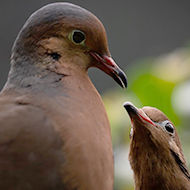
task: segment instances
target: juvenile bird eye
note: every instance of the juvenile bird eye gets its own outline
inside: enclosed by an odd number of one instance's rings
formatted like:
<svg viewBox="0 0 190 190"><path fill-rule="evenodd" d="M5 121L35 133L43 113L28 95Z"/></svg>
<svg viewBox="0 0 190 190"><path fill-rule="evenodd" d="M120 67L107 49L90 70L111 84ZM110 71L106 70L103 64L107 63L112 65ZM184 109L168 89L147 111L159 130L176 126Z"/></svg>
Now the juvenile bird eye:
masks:
<svg viewBox="0 0 190 190"><path fill-rule="evenodd" d="M85 41L86 37L84 33L82 31L78 30L73 30L72 32L68 37L76 44L83 44Z"/></svg>
<svg viewBox="0 0 190 190"><path fill-rule="evenodd" d="M165 128L169 133L173 133L174 132L174 128L172 124L171 123L167 123L165 124Z"/></svg>

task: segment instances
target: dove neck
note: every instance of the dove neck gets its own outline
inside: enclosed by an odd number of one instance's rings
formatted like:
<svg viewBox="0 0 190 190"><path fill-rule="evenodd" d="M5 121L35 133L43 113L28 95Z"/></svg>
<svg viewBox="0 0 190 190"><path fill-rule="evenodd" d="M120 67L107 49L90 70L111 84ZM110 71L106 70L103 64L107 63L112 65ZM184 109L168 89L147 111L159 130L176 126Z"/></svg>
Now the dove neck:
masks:
<svg viewBox="0 0 190 190"><path fill-rule="evenodd" d="M41 86L46 85L48 89L48 84L52 86L54 85L51 85L56 83L56 84L61 80L64 75L53 72L45 67L39 60L37 62L35 58L27 57L19 57L15 60L16 59L11 59L11 69L10 69L8 78L7 82L4 87L4 89L16 86L16 87L27 88L31 88L34 86Z"/></svg>
<svg viewBox="0 0 190 190"><path fill-rule="evenodd" d="M161 135L158 137L161 139L155 139L154 135L151 134L147 135L151 138L144 137L138 138L137 134L133 134L131 143L130 148L129 158L130 164L134 173L135 189L138 190L161 190L159 189L165 190L172 189L179 190L183 189L185 190L189 189L190 183L189 179L184 174L181 170L173 155L172 155L170 150L167 146L167 142L163 139Z"/></svg>

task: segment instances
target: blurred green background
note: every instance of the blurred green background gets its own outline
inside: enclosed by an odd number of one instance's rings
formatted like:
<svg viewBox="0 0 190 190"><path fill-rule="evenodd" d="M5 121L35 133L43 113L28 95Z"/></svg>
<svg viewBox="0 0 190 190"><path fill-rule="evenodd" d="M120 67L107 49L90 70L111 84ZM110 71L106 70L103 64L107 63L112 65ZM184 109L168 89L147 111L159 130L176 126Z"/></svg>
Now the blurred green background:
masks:
<svg viewBox="0 0 190 190"><path fill-rule="evenodd" d="M111 126L112 135L114 151L115 167L115 190L129 190L134 189L133 176L132 170L130 168L128 160L129 145L130 141L129 136L131 126L129 116L122 106L125 101L130 101L137 107L149 106L156 107L164 112L175 125L179 134L185 156L190 167L190 154L189 150L190 138L190 128L189 124L190 120L190 48L188 47L181 48L169 53L156 57L150 57L139 60L130 64L125 70L128 77L128 88L125 90L118 88L113 88L107 91L103 95L103 100L105 104Z"/></svg>

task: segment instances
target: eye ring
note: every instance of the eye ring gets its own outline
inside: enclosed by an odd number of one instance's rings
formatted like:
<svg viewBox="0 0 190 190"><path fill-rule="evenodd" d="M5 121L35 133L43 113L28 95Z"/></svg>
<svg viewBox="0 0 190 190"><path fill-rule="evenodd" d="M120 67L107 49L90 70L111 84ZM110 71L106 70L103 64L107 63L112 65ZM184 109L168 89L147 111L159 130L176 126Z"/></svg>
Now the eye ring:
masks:
<svg viewBox="0 0 190 190"><path fill-rule="evenodd" d="M69 40L73 42L74 44L79 45L85 45L86 36L85 33L80 30L72 30L74 31L70 32L68 36Z"/></svg>
<svg viewBox="0 0 190 190"><path fill-rule="evenodd" d="M164 130L171 136L175 136L174 135L175 132L174 127L170 121L166 120L164 122L163 120L160 124L160 125L163 129Z"/></svg>
<svg viewBox="0 0 190 190"><path fill-rule="evenodd" d="M165 127L166 131L172 134L174 133L174 128L172 124L168 122L168 123L165 124Z"/></svg>

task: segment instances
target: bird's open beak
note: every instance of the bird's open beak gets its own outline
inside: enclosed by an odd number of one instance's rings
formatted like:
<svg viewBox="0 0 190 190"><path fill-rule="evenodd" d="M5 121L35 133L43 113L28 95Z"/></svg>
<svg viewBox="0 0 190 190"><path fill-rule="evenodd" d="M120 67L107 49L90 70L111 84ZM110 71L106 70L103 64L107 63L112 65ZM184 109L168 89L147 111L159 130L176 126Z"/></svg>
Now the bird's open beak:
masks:
<svg viewBox="0 0 190 190"><path fill-rule="evenodd" d="M100 69L112 77L122 88L126 88L127 86L127 78L125 74L118 66L112 58L106 55L104 55L100 56L100 55L92 51L89 52L89 53L97 62L98 63L94 66Z"/></svg>
<svg viewBox="0 0 190 190"><path fill-rule="evenodd" d="M156 125L152 122L152 121L142 110L137 108L130 102L125 102L123 105L126 110L128 113L130 117L132 122L136 121L137 123L137 121L144 124L144 123L148 122L154 126Z"/></svg>

